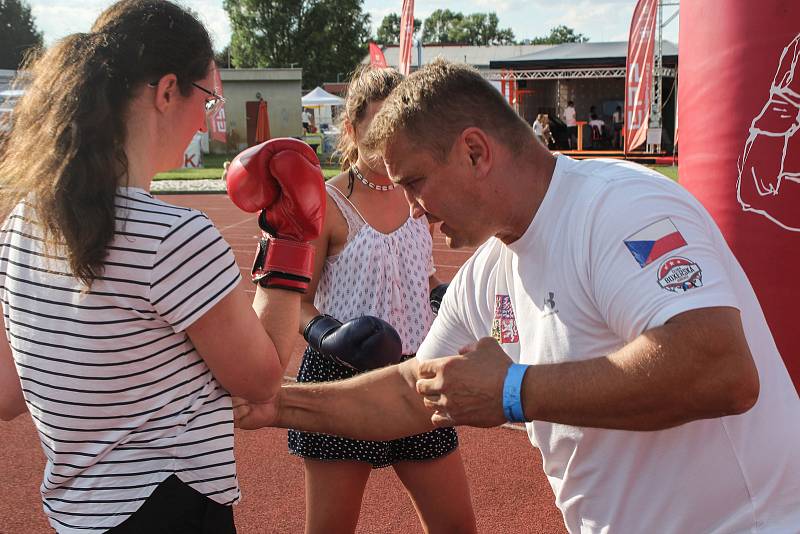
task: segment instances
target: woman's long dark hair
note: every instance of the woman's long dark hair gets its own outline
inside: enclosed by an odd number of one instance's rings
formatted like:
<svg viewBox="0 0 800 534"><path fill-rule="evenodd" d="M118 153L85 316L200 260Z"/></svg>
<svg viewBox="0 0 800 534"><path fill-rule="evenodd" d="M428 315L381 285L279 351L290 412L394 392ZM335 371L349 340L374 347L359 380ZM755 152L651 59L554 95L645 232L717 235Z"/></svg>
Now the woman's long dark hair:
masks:
<svg viewBox="0 0 800 534"><path fill-rule="evenodd" d="M108 245L115 233L115 196L117 187L127 184L128 161L124 149L128 108L133 96L143 85L171 73L176 75L181 93L186 97L193 90L191 83L206 77L214 53L207 30L191 14L170 2L162 0L122 0L101 13L90 33L71 34L31 61L25 70L30 81L13 115L13 129L5 144L0 162L0 213L5 214L24 198L33 206L49 247L62 244L73 274L88 286L102 271Z"/></svg>

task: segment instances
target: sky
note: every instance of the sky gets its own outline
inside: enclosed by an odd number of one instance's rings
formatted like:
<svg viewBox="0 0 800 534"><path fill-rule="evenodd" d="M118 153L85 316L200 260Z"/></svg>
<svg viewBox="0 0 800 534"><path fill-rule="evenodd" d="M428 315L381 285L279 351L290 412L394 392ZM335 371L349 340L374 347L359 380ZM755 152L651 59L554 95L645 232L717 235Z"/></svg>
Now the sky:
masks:
<svg viewBox="0 0 800 534"><path fill-rule="evenodd" d="M423 20L436 9L448 9L466 14L481 12L495 12L498 16L501 28L511 27L517 40L546 35L551 28L563 24L588 37L594 42L627 40L628 30L636 0L416 0L415 5L415 18ZM105 7L112 4L114 0L29 0L37 26L44 34L45 43L49 44L70 33L88 31L93 21ZM230 41L230 26L221 0L179 0L182 4L190 7L200 15L210 32L217 50L224 48ZM374 33L384 16L391 13L400 13L403 0L364 0L363 9L371 15ZM677 43L678 31L678 17L664 27L664 38ZM668 5L664 10L664 21L678 8Z"/></svg>

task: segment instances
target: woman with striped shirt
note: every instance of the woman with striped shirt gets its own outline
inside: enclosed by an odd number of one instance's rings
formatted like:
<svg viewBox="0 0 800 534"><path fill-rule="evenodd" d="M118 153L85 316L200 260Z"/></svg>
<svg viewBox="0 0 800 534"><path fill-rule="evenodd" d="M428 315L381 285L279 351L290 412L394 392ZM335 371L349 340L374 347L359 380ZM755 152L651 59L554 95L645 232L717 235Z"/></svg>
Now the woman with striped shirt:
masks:
<svg viewBox="0 0 800 534"><path fill-rule="evenodd" d="M157 200L148 193L153 174L181 165L184 148L222 101L215 95L212 46L205 28L187 11L163 0L123 0L106 9L88 33L71 35L58 42L30 67L31 83L15 114L15 124L0 164L4 221L0 235L0 297L3 313L0 335L0 415L7 420L28 409L37 428L47 463L41 488L44 509L53 528L62 533L113 532L235 532L231 507L239 498L233 450L233 429L230 394L264 400L277 389L298 328L299 293L259 287L251 307L245 294L231 249L205 214Z"/></svg>

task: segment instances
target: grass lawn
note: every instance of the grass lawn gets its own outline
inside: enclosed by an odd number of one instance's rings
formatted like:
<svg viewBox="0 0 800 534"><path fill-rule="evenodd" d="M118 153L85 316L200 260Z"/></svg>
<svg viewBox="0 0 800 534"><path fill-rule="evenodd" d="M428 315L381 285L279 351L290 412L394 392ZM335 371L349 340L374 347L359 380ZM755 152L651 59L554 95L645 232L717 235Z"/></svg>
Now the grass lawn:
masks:
<svg viewBox="0 0 800 534"><path fill-rule="evenodd" d="M153 179L157 181L162 180L190 180L213 179L221 179L223 171L223 166L224 162L233 159L234 155L214 154L204 154L203 159L204 168L195 169L187 169L181 168L157 174ZM341 172L338 167L323 166L323 173L326 180L340 173Z"/></svg>
<svg viewBox="0 0 800 534"><path fill-rule="evenodd" d="M215 179L220 179L222 175L222 167L216 168L184 169L178 169L157 174L154 178L155 181L168 180L192 180Z"/></svg>
<svg viewBox="0 0 800 534"><path fill-rule="evenodd" d="M666 165L652 165L648 166L654 170L655 170L677 182L678 180L678 166Z"/></svg>
<svg viewBox="0 0 800 534"><path fill-rule="evenodd" d="M222 175L223 163L233 158L233 155L205 154L203 160L205 167L198 169L177 169L156 175L155 180L187 180L210 179L220 179ZM678 167L669 165L651 165L649 167L676 181L678 180ZM323 173L326 180L331 178L341 172L339 167L323 166Z"/></svg>

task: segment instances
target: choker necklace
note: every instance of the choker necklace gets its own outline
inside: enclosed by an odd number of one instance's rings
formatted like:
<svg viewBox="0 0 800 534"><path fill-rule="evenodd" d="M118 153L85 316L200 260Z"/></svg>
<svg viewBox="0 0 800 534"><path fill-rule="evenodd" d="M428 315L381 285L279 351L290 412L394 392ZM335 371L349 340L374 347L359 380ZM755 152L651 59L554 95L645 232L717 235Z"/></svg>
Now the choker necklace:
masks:
<svg viewBox="0 0 800 534"><path fill-rule="evenodd" d="M386 185L382 185L376 184L368 180L363 176L359 170L356 165L351 165L350 171L355 177L365 185L372 189L379 191L391 191L396 187L395 184Z"/></svg>

